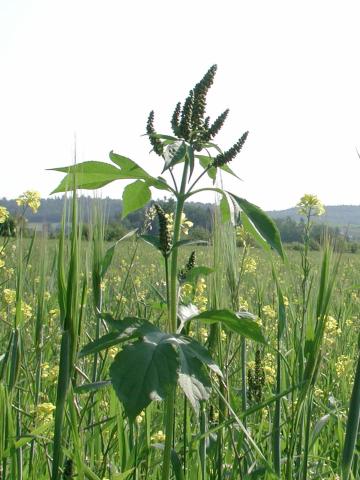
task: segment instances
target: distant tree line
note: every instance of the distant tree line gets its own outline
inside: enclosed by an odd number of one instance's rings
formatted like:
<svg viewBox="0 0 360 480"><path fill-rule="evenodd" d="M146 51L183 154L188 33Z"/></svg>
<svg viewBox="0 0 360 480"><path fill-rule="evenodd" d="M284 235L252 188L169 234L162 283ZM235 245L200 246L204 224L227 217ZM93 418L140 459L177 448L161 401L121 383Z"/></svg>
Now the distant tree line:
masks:
<svg viewBox="0 0 360 480"><path fill-rule="evenodd" d="M150 205L137 211L130 213L125 219L121 219L122 201L108 198L95 200L89 196L80 196L79 201L79 209L83 226L83 238L89 238L92 206L94 201L98 202L103 210L106 223L105 234L105 240L114 241L120 238L129 231L135 229L141 229L144 224L146 212ZM65 202L65 197L42 199L40 209L35 215L30 211L26 211L27 224L40 224L49 226L48 231L50 237L57 237L59 230ZM210 203L190 202L185 205L185 216L195 224L189 231L189 238L208 240L211 236L213 217L215 205ZM280 233L282 241L291 248L300 249L303 242L304 226L304 219L298 217L294 218L288 216L280 218L274 218ZM345 246L345 250L356 251L358 247L358 243L352 240L350 236L343 233L339 227L326 225L322 223L314 223L311 234L311 248L318 249L325 232L333 239ZM0 236L14 236L16 231L16 216L18 209L15 200L8 200L0 199L0 204L8 209L11 215L8 221L0 226ZM168 213L174 212L175 206L173 198L166 198L155 201ZM158 233L158 223L155 218L152 225L151 233L155 235Z"/></svg>
<svg viewBox="0 0 360 480"><path fill-rule="evenodd" d="M310 239L310 248L313 250L319 250L324 236L328 236L334 243L337 248L350 252L355 253L360 246L360 244L352 239L348 234L342 232L338 226L332 226L322 223L314 223L311 230ZM279 230L281 238L283 243L288 244L290 248L297 250L301 250L303 244L305 223L301 217L298 222L290 217L278 218L274 220Z"/></svg>

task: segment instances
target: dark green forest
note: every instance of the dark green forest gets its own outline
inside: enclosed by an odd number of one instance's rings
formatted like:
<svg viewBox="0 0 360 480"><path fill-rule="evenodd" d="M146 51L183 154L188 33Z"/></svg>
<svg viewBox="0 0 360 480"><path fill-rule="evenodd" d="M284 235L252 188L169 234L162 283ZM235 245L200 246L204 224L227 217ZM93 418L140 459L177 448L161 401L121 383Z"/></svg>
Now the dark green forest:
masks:
<svg viewBox="0 0 360 480"><path fill-rule="evenodd" d="M317 248L325 231L333 238L352 243L351 249L357 249L355 245L360 239L360 206L326 206L326 214L318 218L314 217L314 225L312 231L312 248ZM95 200L89 196L81 196L79 200L79 208L83 224L84 236L88 235L88 225L91 221L92 204L96 201L101 205L107 225L106 230L106 239L111 241L119 238L128 231L136 228L140 228L144 221L146 208L141 209L128 215L125 219L121 219L122 201L108 198ZM60 197L42 199L38 212L34 214L30 210L25 213L29 231L35 227L41 230L46 225L49 235L56 237L64 207L65 197ZM296 207L281 211L272 211L268 212L278 226L283 242L289 244L296 248L302 243L304 226L302 218L298 215ZM189 233L192 238L207 240L210 236L215 205L210 203L190 202L186 204L185 211L187 218L195 224ZM8 200L4 198L0 200L0 204L8 209L14 222L20 211L15 200ZM157 201L169 214L175 208L172 198L166 198ZM157 233L157 225L154 221L153 233ZM10 230L4 225L2 229L2 233ZM14 232L13 224L11 224L11 232Z"/></svg>

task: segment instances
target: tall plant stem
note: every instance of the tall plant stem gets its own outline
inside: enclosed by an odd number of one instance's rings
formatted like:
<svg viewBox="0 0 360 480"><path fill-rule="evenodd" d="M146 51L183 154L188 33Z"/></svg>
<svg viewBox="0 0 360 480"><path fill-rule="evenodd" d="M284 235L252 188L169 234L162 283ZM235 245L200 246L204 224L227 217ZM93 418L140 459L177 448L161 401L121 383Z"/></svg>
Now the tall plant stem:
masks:
<svg viewBox="0 0 360 480"><path fill-rule="evenodd" d="M169 278L169 261L167 255L164 259L165 269L166 290L166 297L167 305L171 304L170 303L170 297ZM166 327L168 331L171 331L170 319L168 317Z"/></svg>
<svg viewBox="0 0 360 480"><path fill-rule="evenodd" d="M308 400L306 420L305 429L305 439L303 459L302 480L307 480L308 466L309 449L310 443L311 418L312 410L313 399L312 397L312 393L311 391Z"/></svg>
<svg viewBox="0 0 360 480"><path fill-rule="evenodd" d="M170 279L169 298L168 311L170 332L175 332L177 328L177 309L178 305L177 276L178 254L178 248L176 245L180 238L181 218L185 201L185 194L188 172L188 160L186 157L184 166L180 190L177 196L177 204L174 223L173 244L173 248L171 256ZM175 411L174 406L176 394L176 387L172 387L168 394L165 403L165 433L166 435L163 460L162 480L168 480L170 476L171 450L172 449Z"/></svg>
<svg viewBox="0 0 360 480"><path fill-rule="evenodd" d="M174 223L173 245L174 245L171 256L170 279L170 303L169 307L171 331L175 332L177 327L177 289L177 276L178 254L178 248L176 244L179 240L180 236L181 222L181 218L185 201L185 191L188 172L188 165L186 161L185 163L180 190L177 199L177 204Z"/></svg>
<svg viewBox="0 0 360 480"><path fill-rule="evenodd" d="M360 356L359 354L357 365L352 393L350 402L344 446L342 456L342 468L343 480L348 480L350 474L351 466L356 446L356 442L358 434L360 421Z"/></svg>

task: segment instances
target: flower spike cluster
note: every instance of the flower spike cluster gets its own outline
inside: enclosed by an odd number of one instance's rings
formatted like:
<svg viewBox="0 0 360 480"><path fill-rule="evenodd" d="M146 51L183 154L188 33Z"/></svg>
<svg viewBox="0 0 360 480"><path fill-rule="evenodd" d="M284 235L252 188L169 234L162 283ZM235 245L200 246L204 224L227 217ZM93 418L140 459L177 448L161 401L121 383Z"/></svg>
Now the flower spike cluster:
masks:
<svg viewBox="0 0 360 480"><path fill-rule="evenodd" d="M148 117L147 126L147 133L149 137L149 139L155 153L157 153L160 157L163 153L163 146L161 141L153 135L156 135L156 132L154 128L154 111L151 111Z"/></svg>
<svg viewBox="0 0 360 480"><path fill-rule="evenodd" d="M230 149L223 153L216 156L213 162L213 166L216 167L220 167L228 163L236 157L236 156L241 150L247 138L249 132L247 130L242 136Z"/></svg>
<svg viewBox="0 0 360 480"><path fill-rule="evenodd" d="M177 103L171 118L171 125L174 135L179 139L183 140L191 146L193 150L199 152L209 147L208 143L214 139L224 125L229 113L229 108L222 113L211 123L209 116L205 117L207 97L207 95L213 83L217 69L217 65L213 65L205 74L201 80L190 91L183 104ZM216 156L211 166L216 168L221 167L233 160L240 151L249 133L245 132L241 138L227 151ZM163 156L166 146L170 142L163 142L156 134L153 123L154 119L154 112L152 111L149 116L147 124L147 133L153 149L158 155Z"/></svg>
<svg viewBox="0 0 360 480"><path fill-rule="evenodd" d="M171 124L173 132L176 136L179 136L180 131L179 129L179 125L181 109L181 104L182 103L178 102L175 108L173 115L172 114Z"/></svg>
<svg viewBox="0 0 360 480"><path fill-rule="evenodd" d="M203 138L208 141L212 140L219 132L223 126L227 117L229 113L229 109L226 109L213 123L210 127L207 127L207 130ZM208 116L206 120L210 121Z"/></svg>
<svg viewBox="0 0 360 480"><path fill-rule="evenodd" d="M162 253L165 258L169 255L171 248L172 244L172 240L170 231L168 227L168 221L165 213L163 209L157 204L154 205L158 216L159 224L159 235L160 249Z"/></svg>
<svg viewBox="0 0 360 480"><path fill-rule="evenodd" d="M181 269L178 275L178 279L180 282L184 282L186 279L186 275L195 267L196 261L196 255L195 251L192 251L188 260L188 261L183 269Z"/></svg>
<svg viewBox="0 0 360 480"><path fill-rule="evenodd" d="M193 124L192 123L192 118L194 103L194 94L192 90L191 90L188 97L186 98L183 109L182 109L180 125L179 126L179 136L183 138L189 142L191 136Z"/></svg>

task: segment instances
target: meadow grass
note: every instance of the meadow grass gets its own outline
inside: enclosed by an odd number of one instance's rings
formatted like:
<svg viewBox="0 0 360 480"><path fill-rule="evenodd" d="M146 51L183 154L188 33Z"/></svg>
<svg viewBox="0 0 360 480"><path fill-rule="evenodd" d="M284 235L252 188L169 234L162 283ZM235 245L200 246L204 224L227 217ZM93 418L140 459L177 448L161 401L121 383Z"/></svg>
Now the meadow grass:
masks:
<svg viewBox="0 0 360 480"><path fill-rule="evenodd" d="M56 169L65 175L54 192L73 191L72 200L66 204L60 237L57 243L35 234L30 240L22 237L26 207L36 211L41 201L37 192L27 191L16 201L23 210L17 222L17 239L3 238L0 245L0 395L0 451L2 479L101 479L165 480L280 479L360 479L358 434L360 413L359 309L360 305L359 256L341 254L341 247L323 238L321 252L310 252L313 216L324 213L324 207L315 195L304 195L297 206L305 219L303 251L285 253L276 225L257 205L219 187L222 172L236 176L228 165L242 150L249 132L245 133L225 152L213 141L227 119L227 109L212 122L205 114L207 94L213 82L217 66L213 65L181 104L177 104L170 122L174 137L155 132L153 110L149 115L145 130L154 151L161 159L162 175L154 178L134 161L111 151L110 163L91 161ZM76 190L99 188L117 179L133 180L123 190L122 216L148 206L154 188L174 197L174 212L166 212L155 202L147 211L144 225L113 244L104 243L105 215L95 201L87 241L83 240ZM217 194L211 243L206 246L186 239L191 223L184 216L184 206L195 194L205 191ZM5 223L9 217L7 210L0 208L0 223ZM158 222L158 235L148 235L153 221ZM212 186L203 187L206 177ZM254 240L262 249L254 248Z"/></svg>
<svg viewBox="0 0 360 480"><path fill-rule="evenodd" d="M267 347L246 340L219 326L191 325L187 333L209 348L224 373L224 379L212 378L214 392L208 403L203 403L199 421L181 396L177 396L175 431L172 459L175 478L275 478L268 465L283 478L341 478L347 416L358 354L359 312L360 307L359 276L360 256L352 254L342 255L336 281L326 304L320 304L334 278L327 252L309 252L311 270L308 295L305 333L301 332L303 303L301 255L297 252L288 252L288 262L283 264L275 258L271 262L266 254L256 248L238 248L230 237L233 233L230 226L220 245L196 247L197 264L216 266L215 272L198 280L195 285L185 284L180 288L184 301L191 301L201 309L208 307L234 308L237 300L238 308L255 313L269 341ZM98 354L95 362L93 357L77 358L77 353L83 345L107 331L108 327L95 313L101 310L120 318L135 315L161 326L166 319L165 296L165 273L160 254L155 253L151 246L134 237L116 246L113 261L102 279L98 273L98 248L108 249L96 232L94 242L65 240L58 241L37 237L32 241L21 239L8 243L3 256L6 265L1 269L1 407L0 452L2 460L2 478L50 478L54 456L58 455L63 478L160 478L162 470L161 456L164 437L162 403L154 402L133 422L124 417L122 406L108 382L110 363L118 351L114 346ZM357 449L348 473L351 478L359 478ZM180 265L185 263L193 248L184 246L180 253ZM60 306L74 310L71 326ZM64 445L60 456L55 449L60 436ZM73 354L69 354L68 337L71 330ZM54 408L58 406L62 416L54 416ZM280 318L284 323L280 336L278 330ZM305 381L303 373L312 361ZM74 368L65 360L74 358ZM86 387L95 383L102 388ZM70 284L70 299L67 293Z"/></svg>

